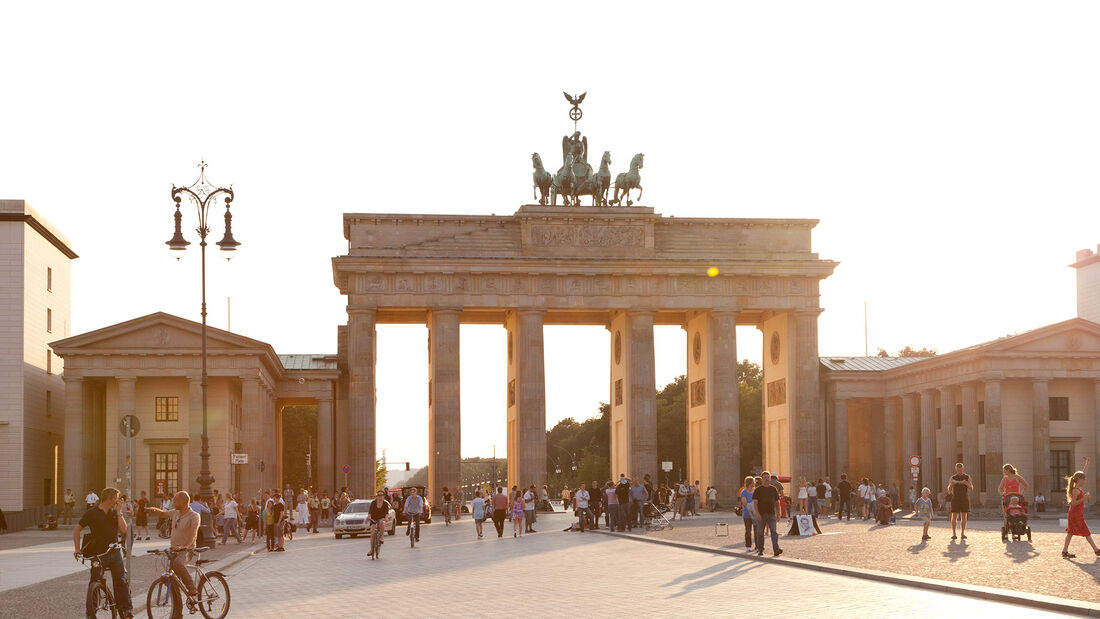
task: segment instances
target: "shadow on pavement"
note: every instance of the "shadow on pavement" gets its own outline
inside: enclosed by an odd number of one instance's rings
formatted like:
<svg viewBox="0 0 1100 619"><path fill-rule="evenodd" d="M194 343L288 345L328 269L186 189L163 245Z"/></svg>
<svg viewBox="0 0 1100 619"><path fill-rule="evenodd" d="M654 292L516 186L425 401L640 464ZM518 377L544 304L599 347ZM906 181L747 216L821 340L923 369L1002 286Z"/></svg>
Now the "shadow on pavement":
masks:
<svg viewBox="0 0 1100 619"><path fill-rule="evenodd" d="M955 562L962 558L970 556L969 545L964 541L957 543L953 540L952 540L947 551L941 554L951 562Z"/></svg>
<svg viewBox="0 0 1100 619"><path fill-rule="evenodd" d="M730 561L704 569L694 573L681 576L662 586L669 587L684 583L680 590L668 596L669 599L680 597L699 590L727 582L738 575L763 566L764 564L757 562L735 559Z"/></svg>
<svg viewBox="0 0 1100 619"><path fill-rule="evenodd" d="M1035 550L1031 542L1009 542L1006 546L1006 550L1004 554L1011 557L1014 562L1020 563L1039 556L1039 552Z"/></svg>

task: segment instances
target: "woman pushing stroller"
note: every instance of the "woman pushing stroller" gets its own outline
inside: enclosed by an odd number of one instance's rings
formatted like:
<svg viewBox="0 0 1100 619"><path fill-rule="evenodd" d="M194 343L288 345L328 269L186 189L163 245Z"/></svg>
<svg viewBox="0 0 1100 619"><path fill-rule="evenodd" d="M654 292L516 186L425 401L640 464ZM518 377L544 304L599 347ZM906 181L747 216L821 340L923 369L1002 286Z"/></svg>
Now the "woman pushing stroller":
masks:
<svg viewBox="0 0 1100 619"><path fill-rule="evenodd" d="M1028 482L1018 474L1017 469L1012 465L1007 463L1002 467L1003 473L1003 478L999 485L998 489L1001 496L1003 520L1002 535L1002 541L1007 543L1010 529L1008 508L1013 496L1026 513L1027 505L1026 498L1024 494L1029 487Z"/></svg>

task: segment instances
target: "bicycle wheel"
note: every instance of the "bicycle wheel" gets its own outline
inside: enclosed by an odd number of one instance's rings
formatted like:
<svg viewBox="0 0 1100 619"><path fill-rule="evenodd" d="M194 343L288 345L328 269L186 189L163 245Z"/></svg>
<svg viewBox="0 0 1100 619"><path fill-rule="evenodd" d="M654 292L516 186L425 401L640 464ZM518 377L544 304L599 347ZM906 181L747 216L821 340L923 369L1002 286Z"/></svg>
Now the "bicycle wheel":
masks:
<svg viewBox="0 0 1100 619"><path fill-rule="evenodd" d="M97 618L113 618L117 617L114 600L104 582L97 581L90 584L87 593L89 600Z"/></svg>
<svg viewBox="0 0 1100 619"><path fill-rule="evenodd" d="M168 576L162 575L150 585L147 595L147 616L151 619L169 619L177 614L177 608L182 614L182 603L176 586Z"/></svg>
<svg viewBox="0 0 1100 619"><path fill-rule="evenodd" d="M381 541L382 532L379 528L372 537L372 545L373 555L372 555L374 559L379 559L380 555Z"/></svg>
<svg viewBox="0 0 1100 619"><path fill-rule="evenodd" d="M230 591L226 579L220 572L212 571L202 575L197 585L199 596L197 604L202 615L208 619L222 619L227 615L230 607Z"/></svg>

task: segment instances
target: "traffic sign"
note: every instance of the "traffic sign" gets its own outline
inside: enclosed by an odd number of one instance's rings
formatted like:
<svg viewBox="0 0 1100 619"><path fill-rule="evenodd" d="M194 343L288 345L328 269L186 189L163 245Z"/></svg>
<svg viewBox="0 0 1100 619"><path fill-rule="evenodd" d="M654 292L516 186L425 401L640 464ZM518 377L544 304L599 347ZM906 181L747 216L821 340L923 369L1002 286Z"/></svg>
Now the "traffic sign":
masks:
<svg viewBox="0 0 1100 619"><path fill-rule="evenodd" d="M248 453L232 453L231 456L231 464L238 465L244 465L248 464Z"/></svg>
<svg viewBox="0 0 1100 619"><path fill-rule="evenodd" d="M911 467L919 467L921 463L921 459L919 455L914 455L909 458L909 463Z"/></svg>
<svg viewBox="0 0 1100 619"><path fill-rule="evenodd" d="M920 471L920 467L916 466L911 466L910 469L914 482L918 480Z"/></svg>
<svg viewBox="0 0 1100 619"><path fill-rule="evenodd" d="M119 421L119 428L120 434L124 437L131 438L137 435L140 430L140 421L135 415L126 415Z"/></svg>
<svg viewBox="0 0 1100 619"><path fill-rule="evenodd" d="M342 470L345 475L349 474L352 468L348 465L344 465Z"/></svg>

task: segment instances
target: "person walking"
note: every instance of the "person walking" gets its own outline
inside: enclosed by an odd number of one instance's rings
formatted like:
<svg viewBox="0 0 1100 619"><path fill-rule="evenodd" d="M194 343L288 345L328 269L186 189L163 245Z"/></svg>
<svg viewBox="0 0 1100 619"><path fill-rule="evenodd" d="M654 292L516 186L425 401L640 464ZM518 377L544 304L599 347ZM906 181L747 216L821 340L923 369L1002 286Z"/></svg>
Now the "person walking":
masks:
<svg viewBox="0 0 1100 619"><path fill-rule="evenodd" d="M228 495L227 499L223 506L223 527L221 544L225 545L231 532L236 539L238 544L244 543L239 528L240 521L239 504L232 495Z"/></svg>
<svg viewBox="0 0 1100 619"><path fill-rule="evenodd" d="M1062 558L1075 558L1075 554L1069 552L1069 545L1072 537L1078 536L1084 537L1094 551L1095 555L1100 556L1100 550L1094 542L1084 518L1084 504L1090 496L1089 492L1084 489L1087 468L1092 458L1086 457L1083 469L1066 478L1067 482L1066 494L1068 509L1066 536L1062 553Z"/></svg>
<svg viewBox="0 0 1100 619"><path fill-rule="evenodd" d="M592 513L589 507L590 494L581 484L574 493L574 498L581 532L585 532L586 523L591 527Z"/></svg>
<svg viewBox="0 0 1100 619"><path fill-rule="evenodd" d="M603 492L608 520L607 524L609 531L614 531L621 526L619 522L619 500L615 490L614 484L609 480L605 485Z"/></svg>
<svg viewBox="0 0 1100 619"><path fill-rule="evenodd" d="M498 486L495 494L491 497L492 515L492 519L499 538L503 537L504 523L506 519L509 506L508 496L504 492L503 487Z"/></svg>
<svg viewBox="0 0 1100 619"><path fill-rule="evenodd" d="M321 517L325 523L329 523L331 519L331 510L332 502L326 489L322 494L320 501L321 513Z"/></svg>
<svg viewBox="0 0 1100 619"><path fill-rule="evenodd" d="M545 483L539 490L539 509L548 510L550 509L549 498L549 492L548 487Z"/></svg>
<svg viewBox="0 0 1100 619"><path fill-rule="evenodd" d="M276 547L274 552L285 552L285 528L287 525L289 507L283 498L277 498L272 507L273 511L274 527L274 542Z"/></svg>
<svg viewBox="0 0 1100 619"><path fill-rule="evenodd" d="M266 551L272 552L276 549L274 531L275 524L274 513L274 505L277 500L270 492L265 492L261 519L264 524L264 531L266 543Z"/></svg>
<svg viewBox="0 0 1100 619"><path fill-rule="evenodd" d="M628 529L633 530L629 518L630 487L629 480L621 476L614 490L618 502L617 509L617 513L618 531L622 532Z"/></svg>
<svg viewBox="0 0 1100 619"><path fill-rule="evenodd" d="M562 489L560 496L562 501L563 510L567 512L569 511L571 504L571 494L568 485Z"/></svg>
<svg viewBox="0 0 1100 619"><path fill-rule="evenodd" d="M633 484L630 488L630 513L629 517L632 525L640 527L644 529L646 522L645 509L645 505L648 501L648 495L645 488L636 476Z"/></svg>
<svg viewBox="0 0 1100 619"><path fill-rule="evenodd" d="M922 489L921 498L916 500L915 505L918 520L923 523L923 529L922 542L931 539L929 535L929 527L934 516L934 512L931 497L931 490L926 487Z"/></svg>
<svg viewBox="0 0 1100 619"><path fill-rule="evenodd" d="M743 487L739 493L739 498L745 531L745 545L748 550L752 551L755 538L754 524L755 522L754 515L754 510L752 502L752 496L755 489L755 480L751 475L745 478Z"/></svg>
<svg viewBox="0 0 1100 619"><path fill-rule="evenodd" d="M478 540L483 538L483 523L485 519L486 505L483 496L482 489L475 490L475 496L472 502L471 511L474 521Z"/></svg>
<svg viewBox="0 0 1100 619"><path fill-rule="evenodd" d="M318 533L317 529L320 518L320 499L317 493L311 491L307 500L309 511L309 521L308 525L312 527L312 533Z"/></svg>
<svg viewBox="0 0 1100 619"><path fill-rule="evenodd" d="M119 549L109 549L110 545L116 543L121 535L127 535L127 524L119 505L119 491L111 486L103 489L102 502L96 497L98 506L85 512L73 529L74 558L102 555L100 570L92 569L91 581L99 578L103 569L111 571L113 594L120 613L123 617L133 618L131 595L123 555ZM93 597L88 595L86 605L86 617L95 617L96 613ZM91 530L91 536L88 546L82 548L81 532L85 527Z"/></svg>
<svg viewBox="0 0 1100 619"><path fill-rule="evenodd" d="M706 491L706 502L708 511L712 512L716 511L717 505L717 489L713 486L709 486Z"/></svg>
<svg viewBox="0 0 1100 619"><path fill-rule="evenodd" d="M298 516L298 521L297 526L301 527L307 532L309 531L310 523L310 518L307 492L305 488L301 488L297 497L296 509Z"/></svg>
<svg viewBox="0 0 1100 619"><path fill-rule="evenodd" d="M770 529L773 552L774 556L779 556L783 552L779 547L776 526L776 519L777 505L779 501L779 493L770 482L771 477L769 471L763 471L761 475L762 484L754 489L752 502L755 518L759 524L756 533L757 555L762 557L764 550L764 528Z"/></svg>
<svg viewBox="0 0 1100 619"><path fill-rule="evenodd" d="M62 524L67 525L72 525L72 518L76 500L71 489L67 489L63 501Z"/></svg>
<svg viewBox="0 0 1100 619"><path fill-rule="evenodd" d="M1007 509L1011 497L1016 496L1021 504L1026 505L1025 493L1029 486L1028 482L1021 476L1017 472L1013 465L1007 463L1002 466L1003 477L999 485L998 490L1001 496L1003 518L1002 539L1003 543L1008 541L1008 532Z"/></svg>
<svg viewBox="0 0 1100 619"><path fill-rule="evenodd" d="M681 482L676 488L672 508L672 516L671 520L675 520L678 514L682 522L686 514L685 505L690 495L690 491L686 483Z"/></svg>
<svg viewBox="0 0 1100 619"><path fill-rule="evenodd" d="M950 502L950 520L952 531L952 540L956 540L956 526L957 522L961 523L960 539L967 539L965 532L970 504L968 492L974 488L971 478L964 470L964 464L960 462L955 464L955 474L948 479L948 491L951 497Z"/></svg>
<svg viewBox="0 0 1100 619"><path fill-rule="evenodd" d="M523 495L525 524L525 532L530 533L536 532L533 528L536 518L536 487L532 484Z"/></svg>
<svg viewBox="0 0 1100 619"><path fill-rule="evenodd" d="M511 513L511 518L513 525L513 537L517 538L522 535L522 527L525 517L525 505L522 492L517 490L512 494Z"/></svg>
<svg viewBox="0 0 1100 619"><path fill-rule="evenodd" d="M93 490L89 490L85 498L86 510L89 510L96 506L100 499L98 495Z"/></svg>
<svg viewBox="0 0 1100 619"><path fill-rule="evenodd" d="M255 500L251 500L246 512L245 519L245 541L250 544L256 542L259 532L259 518L257 506Z"/></svg>
<svg viewBox="0 0 1100 619"><path fill-rule="evenodd" d="M150 504L146 491L140 491L140 497L137 501L136 520L135 526L137 537L136 539L140 539L144 530L144 540L150 540L148 527L146 507Z"/></svg>

